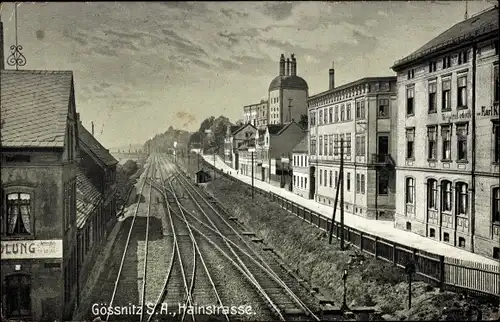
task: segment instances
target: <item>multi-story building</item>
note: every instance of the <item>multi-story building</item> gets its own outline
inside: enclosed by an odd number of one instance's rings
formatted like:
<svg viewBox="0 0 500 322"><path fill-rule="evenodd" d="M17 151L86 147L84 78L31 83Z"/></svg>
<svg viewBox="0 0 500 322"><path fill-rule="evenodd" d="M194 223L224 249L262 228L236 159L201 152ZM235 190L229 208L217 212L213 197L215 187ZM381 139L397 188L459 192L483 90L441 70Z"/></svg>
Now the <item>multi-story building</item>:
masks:
<svg viewBox="0 0 500 322"><path fill-rule="evenodd" d="M407 57L396 62L392 69L398 73L398 100L397 143L399 147L397 161L397 190L401 191L396 200L395 226L458 247L499 259L500 220L499 207L499 135L498 16L498 6L479 14L457 24L435 38Z"/></svg>
<svg viewBox="0 0 500 322"><path fill-rule="evenodd" d="M305 198L309 199L310 195L309 184L308 185L309 176L308 153L308 137L307 135L292 149L292 167L293 179L292 183L293 187L293 192L298 195Z"/></svg>
<svg viewBox="0 0 500 322"><path fill-rule="evenodd" d="M385 219L392 218L395 207L395 169L396 133L395 124L397 112L396 103L396 77L376 77L364 78L335 88L334 82L334 68L329 70L330 78L329 90L313 96L309 99L309 134L310 176L309 181L315 201L333 206L340 168L340 141L344 141L344 166L345 210L368 218Z"/></svg>
<svg viewBox="0 0 500 322"><path fill-rule="evenodd" d="M237 170L239 169L240 161L239 147L245 142L249 140L255 133L256 129L252 124L248 123L239 126L228 126L225 139L225 158L226 162L230 162L231 167Z"/></svg>
<svg viewBox="0 0 500 322"><path fill-rule="evenodd" d="M249 123L258 128L262 128L266 126L269 122L268 117L268 109L269 105L267 100L262 100L258 103L244 106L244 122Z"/></svg>
<svg viewBox="0 0 500 322"><path fill-rule="evenodd" d="M34 71L0 70L0 93L2 130L1 135L1 195L2 199L1 226L1 272L2 314L9 319L35 321L61 319L70 315L78 289L77 277L76 202L78 131L73 82L73 73L69 71Z"/></svg>
<svg viewBox="0 0 500 322"><path fill-rule="evenodd" d="M286 61L283 53L280 58L279 67L279 75L272 80L269 86L268 93L269 115L268 119L270 124L282 124L290 122L293 120L299 122L301 115L307 114L308 84L305 80L297 75L297 63L293 53Z"/></svg>

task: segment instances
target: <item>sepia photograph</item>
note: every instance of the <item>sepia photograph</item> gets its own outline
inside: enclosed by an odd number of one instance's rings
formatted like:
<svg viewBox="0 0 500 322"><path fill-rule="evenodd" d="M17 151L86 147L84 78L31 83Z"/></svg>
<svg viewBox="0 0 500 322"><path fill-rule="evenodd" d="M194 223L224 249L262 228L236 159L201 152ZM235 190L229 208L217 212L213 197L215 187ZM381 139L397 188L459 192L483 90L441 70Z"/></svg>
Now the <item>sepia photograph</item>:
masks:
<svg viewBox="0 0 500 322"><path fill-rule="evenodd" d="M352 1L192 1L0 2L0 238L0 322L127 321L135 322L284 321L500 321L500 227L499 0Z"/></svg>

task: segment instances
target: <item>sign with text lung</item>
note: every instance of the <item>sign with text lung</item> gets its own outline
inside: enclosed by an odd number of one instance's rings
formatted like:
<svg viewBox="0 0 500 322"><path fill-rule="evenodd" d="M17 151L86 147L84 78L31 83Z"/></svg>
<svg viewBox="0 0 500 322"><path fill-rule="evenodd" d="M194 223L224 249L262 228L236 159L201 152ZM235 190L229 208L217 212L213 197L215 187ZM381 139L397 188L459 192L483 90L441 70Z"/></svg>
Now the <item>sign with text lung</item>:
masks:
<svg viewBox="0 0 500 322"><path fill-rule="evenodd" d="M63 244L62 240L13 240L9 241L1 241L1 249L0 256L1 260L20 259L36 259L63 258Z"/></svg>

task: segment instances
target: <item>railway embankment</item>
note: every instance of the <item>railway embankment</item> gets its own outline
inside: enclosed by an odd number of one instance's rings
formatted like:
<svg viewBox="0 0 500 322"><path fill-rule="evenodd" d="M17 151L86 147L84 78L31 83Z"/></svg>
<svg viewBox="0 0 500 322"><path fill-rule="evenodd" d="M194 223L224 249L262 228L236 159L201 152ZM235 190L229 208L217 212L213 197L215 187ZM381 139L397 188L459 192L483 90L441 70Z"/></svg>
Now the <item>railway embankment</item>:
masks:
<svg viewBox="0 0 500 322"><path fill-rule="evenodd" d="M343 287L342 277L344 269L348 269L347 286L347 306L377 306L382 313L369 317L373 320L477 320L479 314L483 320L498 320L498 307L479 298L465 297L460 294L439 290L423 282L413 282L412 287L412 308L408 310L408 286L407 277L402 270L388 263L369 257L352 247L345 251L341 251L337 241L329 245L327 234L283 209L277 204L258 194L252 199L248 189L242 183L230 181L224 178L217 178L205 187L230 213L246 226L250 228L271 247L294 272L313 286L317 287L335 301L336 306L342 305Z"/></svg>

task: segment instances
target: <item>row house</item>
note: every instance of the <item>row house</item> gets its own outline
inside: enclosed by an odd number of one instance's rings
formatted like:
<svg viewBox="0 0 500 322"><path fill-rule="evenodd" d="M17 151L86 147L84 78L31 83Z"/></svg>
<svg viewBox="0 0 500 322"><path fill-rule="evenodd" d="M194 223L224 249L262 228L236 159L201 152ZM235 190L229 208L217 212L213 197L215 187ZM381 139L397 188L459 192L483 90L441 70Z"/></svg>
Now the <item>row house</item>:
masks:
<svg viewBox="0 0 500 322"><path fill-rule="evenodd" d="M247 123L240 126L228 126L226 131L226 135L224 141L224 149L225 159L228 164L234 169L239 170L240 160L239 147L241 147L244 142L250 139L257 129L256 127L249 123Z"/></svg>
<svg viewBox="0 0 500 322"><path fill-rule="evenodd" d="M441 242L494 258L499 258L500 229L499 160L499 109L498 40L498 8L494 7L455 25L407 57L396 62L393 67L398 79L398 100L397 143L399 147L397 161L397 190L403 192L396 199L395 226Z"/></svg>
<svg viewBox="0 0 500 322"><path fill-rule="evenodd" d="M293 178L292 180L293 192L294 193L304 198L312 199L309 182L309 176L310 178L309 169L308 144L308 137L307 135L292 149L292 160L291 158Z"/></svg>
<svg viewBox="0 0 500 322"><path fill-rule="evenodd" d="M2 200L1 217L1 294L2 314L9 319L31 321L62 319L70 316L76 295L79 293L77 279L78 274L76 232L76 204L78 131L72 71L34 71L0 70L1 136L1 196Z"/></svg>
<svg viewBox="0 0 500 322"><path fill-rule="evenodd" d="M395 125L397 113L396 102L396 77L376 77L364 78L335 88L333 65L329 72L329 89L310 98L308 102L309 108L309 182L312 196L317 202L333 206L336 193L338 178L340 171L341 139L344 143L345 210L368 218L391 219L395 210L395 178L396 132Z"/></svg>

